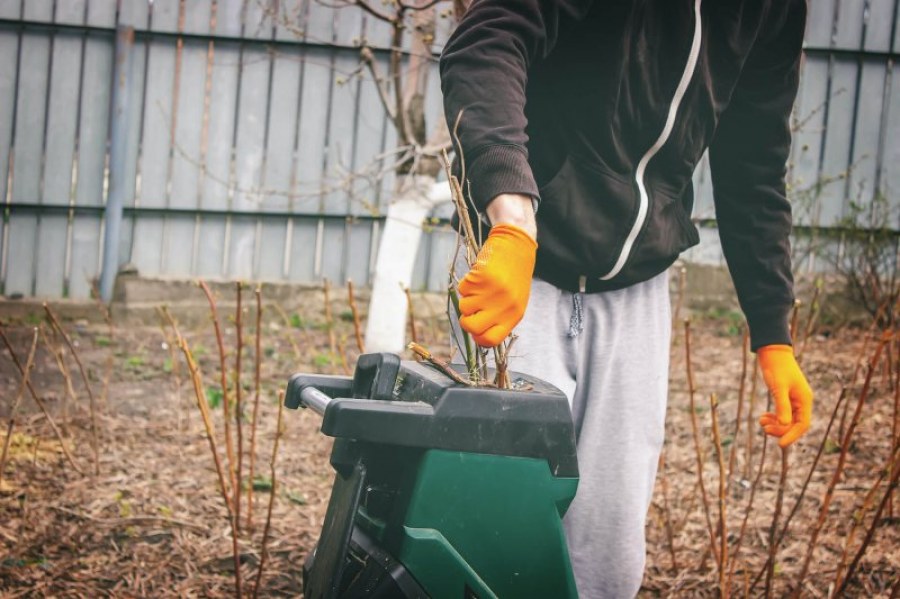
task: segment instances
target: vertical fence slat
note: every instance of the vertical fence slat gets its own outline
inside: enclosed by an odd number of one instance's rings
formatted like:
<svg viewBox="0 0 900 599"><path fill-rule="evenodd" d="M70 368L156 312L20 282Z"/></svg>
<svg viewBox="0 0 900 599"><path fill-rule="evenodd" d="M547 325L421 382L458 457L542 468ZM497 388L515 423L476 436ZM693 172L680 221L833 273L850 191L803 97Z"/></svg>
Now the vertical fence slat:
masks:
<svg viewBox="0 0 900 599"><path fill-rule="evenodd" d="M891 38L896 0L871 0L870 9L867 24L866 38L864 46L865 51L880 52L885 52L890 50L891 42Z"/></svg>
<svg viewBox="0 0 900 599"><path fill-rule="evenodd" d="M324 116L327 112L328 94L323 92L331 87L330 49L309 48L304 53L304 82L301 94L302 109L299 126L298 155L296 178L298 182L298 196L294 203L295 211L309 213L318 211L321 199L323 158L322 154L326 141L327 122ZM308 281L313 279L315 270L315 249L318 222L310 219L296 219L294 223L291 252L291 277L304 275Z"/></svg>
<svg viewBox="0 0 900 599"><path fill-rule="evenodd" d="M7 185L9 177L12 138L14 126L14 107L16 103L17 88L16 84L19 60L19 30L5 27L0 29L0 203L6 204L7 198ZM6 282L5 272L10 261L6 238L8 234L5 214L0 224L0 275L3 279L0 283L0 290L4 290ZM0 14L5 18L19 18L19 5L11 6L12 3L0 4Z"/></svg>
<svg viewBox="0 0 900 599"><path fill-rule="evenodd" d="M835 3L841 0L816 0L813 2L808 3L808 9L807 26L805 40L806 44L813 47L826 47L830 45L833 25Z"/></svg>
<svg viewBox="0 0 900 599"><path fill-rule="evenodd" d="M284 0L278 3L278 12L276 20L276 31L275 38L279 40L301 40L304 36L304 30L306 26L306 17L308 9L308 5L306 0Z"/></svg>
<svg viewBox="0 0 900 599"><path fill-rule="evenodd" d="M862 69L855 128L854 150L852 158L853 167L850 172L849 189L850 200L864 204L873 201L876 184L877 155L881 128L882 107L885 80L884 75L884 62L880 60L867 60L861 65Z"/></svg>
<svg viewBox="0 0 900 599"><path fill-rule="evenodd" d="M70 34L56 34L53 40L52 68L50 78L47 122L48 132L48 142L45 147L42 202L55 205L67 205L70 199L77 119L77 112L71 108L78 105L82 44L82 36ZM35 293L40 296L60 296L64 294L68 216L58 213L43 215L37 241L37 263ZM83 5L80 19L84 18Z"/></svg>
<svg viewBox="0 0 900 599"><path fill-rule="evenodd" d="M166 206L170 181L169 154L171 150L173 109L174 78L176 59L176 46L169 39L148 38L141 143L141 155L139 167L139 191L135 202L142 207L162 208ZM164 218L159 216L140 215L135 217L131 260L141 274L153 276L162 273L162 249L164 238ZM178 0L156 0L152 6L150 28L155 31L177 31L178 21Z"/></svg>
<svg viewBox="0 0 900 599"><path fill-rule="evenodd" d="M294 49L281 49L274 57L271 88L270 108L265 167L263 175L263 186L265 190L261 205L265 210L286 211L290 208L289 200L297 125L301 69L301 54ZM256 273L259 278L266 280L282 279L284 275L284 257L287 240L287 219L262 219L260 223L260 251L257 257Z"/></svg>
<svg viewBox="0 0 900 599"><path fill-rule="evenodd" d="M240 45L232 43L216 43L212 65L207 148L202 197L202 208L226 210L228 199L228 186L234 128L234 116L236 108ZM226 228L224 217L206 217L200 223L197 256L197 275L204 277L215 277L223 275ZM223 7L220 3L217 15L217 31L223 26Z"/></svg>
<svg viewBox="0 0 900 599"><path fill-rule="evenodd" d="M115 37L111 36L88 36L85 43L84 68L82 87L77 164L77 179L75 204L81 206L98 206L103 204L106 175L106 149L110 104L111 78ZM74 297L88 297L90 293L90 280L98 273L100 254L101 218L94 214L79 214L73 219L70 277L70 294Z"/></svg>
<svg viewBox="0 0 900 599"><path fill-rule="evenodd" d="M900 63L894 63L891 81L890 98L885 123L886 129L885 133L886 145L883 158L882 191L887 198L896 206L900 197L900 143L897 142L900 138ZM900 227L900 223L895 222L894 227Z"/></svg>
<svg viewBox="0 0 900 599"><path fill-rule="evenodd" d="M826 138L820 176L824 182L819 199L819 223L825 226L832 225L844 216L846 171L850 162L850 147L857 65L855 61L837 57L833 63L831 96L828 100L829 104L828 118L826 124Z"/></svg>
<svg viewBox="0 0 900 599"><path fill-rule="evenodd" d="M206 84L208 41L185 40L183 44L178 87L175 134L172 163L171 186L169 205L174 208L197 208L200 186L201 152ZM163 270L167 275L192 276L192 260L187 258L193 256L195 220L193 216L172 216L167 219L166 228ZM186 4L184 30L199 33L208 33L210 24L211 0L195 0Z"/></svg>
<svg viewBox="0 0 900 599"><path fill-rule="evenodd" d="M790 191L789 196L793 201L793 207L795 222L805 224L817 224L818 219L817 186L819 179L819 167L825 123L825 99L827 87L828 58L818 56L807 56L804 64L794 117L797 128L793 135L790 171Z"/></svg>
<svg viewBox="0 0 900 599"><path fill-rule="evenodd" d="M856 49L861 48L864 24L864 7L867 0L839 0L833 47L841 49Z"/></svg>
<svg viewBox="0 0 900 599"><path fill-rule="evenodd" d="M49 76L48 69L50 46L50 39L45 33L25 31L22 36L19 79L19 94L17 99L14 150L15 156L12 179L12 202L35 204L41 203L41 158L45 125L45 101L48 91ZM38 233L39 217L35 214L18 214L14 212L10 216L10 222L8 243L9 251L6 292L32 295L35 275L35 238ZM25 19L50 19L50 6L42 2L31 5L26 4Z"/></svg>
<svg viewBox="0 0 900 599"><path fill-rule="evenodd" d="M244 48L239 94L239 109L237 115L237 131L235 149L235 188L231 209L243 211L253 211L259 208L261 172L264 149L264 135L266 122L269 69L269 53L257 47ZM256 239L256 220L248 217L233 217L231 223L231 234L229 252L229 276L248 279L253 278L253 267Z"/></svg>

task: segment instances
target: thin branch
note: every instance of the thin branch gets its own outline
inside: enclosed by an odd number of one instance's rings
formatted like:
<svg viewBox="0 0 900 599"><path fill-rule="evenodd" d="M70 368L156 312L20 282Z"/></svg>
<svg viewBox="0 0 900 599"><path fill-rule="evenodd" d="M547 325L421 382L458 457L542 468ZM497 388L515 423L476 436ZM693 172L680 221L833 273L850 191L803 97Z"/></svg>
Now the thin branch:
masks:
<svg viewBox="0 0 900 599"><path fill-rule="evenodd" d="M189 347L178 328L177 324L164 306L162 310L164 316L172 328L178 345L185 357L191 377L197 403L204 425L208 442L213 459L218 479L221 495L227 511L231 527L232 539L232 548L235 573L235 589L237 598L242 596L241 586L240 559L237 524L236 504L229 495L229 491L224 469L221 463L216 445L214 425L206 400L201 374L199 368Z"/></svg>
<svg viewBox="0 0 900 599"><path fill-rule="evenodd" d="M21 381L11 407L7 432L2 451L0 455L0 489L2 489L2 480L5 469L9 446L10 446L13 432L16 422L16 417L19 406L25 390L29 383L31 371L33 367L38 338L38 330L35 326L33 329L33 336L31 345Z"/></svg>
<svg viewBox="0 0 900 599"><path fill-rule="evenodd" d="M424 347L416 343L410 343L407 347L422 359L430 364L449 377L455 382L468 386L475 386L475 383L463 377L447 364L436 357Z"/></svg>
<svg viewBox="0 0 900 599"><path fill-rule="evenodd" d="M35 402L39 407L46 418L60 445L65 456L75 471L83 475L84 473L78 466L65 444L64 439L60 430L57 426L45 404L34 388L30 380L27 380L26 386ZM12 358L14 363L22 376L25 377L25 371L4 331L3 327L0 325L0 337L7 348Z"/></svg>
<svg viewBox="0 0 900 599"><path fill-rule="evenodd" d="M713 393L710 397L710 405L714 445L719 471L718 496L719 510L718 532L720 544L719 549L719 585L721 597L728 597L728 593L725 566L728 560L727 530L726 517L726 493L727 481L724 455L719 425L718 412L719 406L717 396Z"/></svg>
<svg viewBox="0 0 900 599"><path fill-rule="evenodd" d="M347 279L348 293L348 302L351 310L353 321L355 338L358 350L360 354L365 352L361 329L361 325L358 307L355 300L354 289L352 281L353 280Z"/></svg>
<svg viewBox="0 0 900 599"><path fill-rule="evenodd" d="M373 82L378 92L379 98L387 114L393 122L397 120L395 109L390 100L388 91L384 85L384 79L380 71L376 60L371 48L367 46L363 46L360 50L360 57L369 70L373 78Z"/></svg>
<svg viewBox="0 0 900 599"><path fill-rule="evenodd" d="M235 397L235 410L234 417L237 435L237 462L236 467L237 483L234 488L235 522L238 534L240 530L240 519L243 453L243 414L242 391L242 357L243 341L242 336L243 332L242 325L242 295L243 283L239 280L236 284L236 307L235 312L236 344L234 377Z"/></svg>
<svg viewBox="0 0 900 599"><path fill-rule="evenodd" d="M209 304L216 338L220 364L220 382L222 394L223 416L225 440L226 458L232 489L236 486L235 460L233 450L233 443L231 431L231 425L230 400L228 392L226 354L222 332L218 315L216 302L206 282L202 279L197 281L198 286L203 290Z"/></svg>
<svg viewBox="0 0 900 599"><path fill-rule="evenodd" d="M689 395L689 406L697 469L698 483L710 540L710 547L719 569L724 566L716 546L716 539L710 514L710 508L704 481L704 459L702 451L696 414L695 395L696 388L694 384L691 354L690 320L686 318L684 322L685 338L685 347L687 378Z"/></svg>
<svg viewBox="0 0 900 599"><path fill-rule="evenodd" d="M248 497L248 508L246 522L247 529L252 531L253 501L253 486L256 451L256 435L258 423L258 414L261 391L261 352L262 308L262 290L258 284L255 290L256 302L256 322L254 364L254 401L251 425L251 431Z"/></svg>
<svg viewBox="0 0 900 599"><path fill-rule="evenodd" d="M277 490L276 467L276 460L278 452L279 441L281 437L283 428L282 422L283 416L284 391L280 391L278 397L278 403L279 403L275 437L270 464L271 488L266 519L261 546L261 553L260 562L255 582L253 594L254 598L258 597L261 579L268 553L267 547L270 529L274 502Z"/></svg>
<svg viewBox="0 0 900 599"><path fill-rule="evenodd" d="M94 395L84 366L71 340L58 321L48 304L44 302L43 307L52 325L60 335L69 349L79 369L83 382L88 394L89 399L91 426L91 441L94 458L94 475L99 474L99 448Z"/></svg>

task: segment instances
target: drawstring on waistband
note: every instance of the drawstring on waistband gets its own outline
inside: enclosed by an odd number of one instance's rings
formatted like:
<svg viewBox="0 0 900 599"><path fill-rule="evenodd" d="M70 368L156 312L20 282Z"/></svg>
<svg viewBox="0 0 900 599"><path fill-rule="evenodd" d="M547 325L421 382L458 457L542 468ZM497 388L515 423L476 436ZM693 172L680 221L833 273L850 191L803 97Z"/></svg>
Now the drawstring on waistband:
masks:
<svg viewBox="0 0 900 599"><path fill-rule="evenodd" d="M568 332L568 337L573 338L577 337L583 331L583 297L582 293L573 293L573 311L570 320Z"/></svg>

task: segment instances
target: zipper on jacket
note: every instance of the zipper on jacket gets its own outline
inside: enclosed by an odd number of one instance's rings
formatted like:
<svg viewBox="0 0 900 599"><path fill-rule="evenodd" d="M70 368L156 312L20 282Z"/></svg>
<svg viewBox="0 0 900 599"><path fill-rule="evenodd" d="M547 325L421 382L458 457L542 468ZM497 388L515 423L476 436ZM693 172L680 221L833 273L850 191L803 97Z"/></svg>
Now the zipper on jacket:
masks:
<svg viewBox="0 0 900 599"><path fill-rule="evenodd" d="M702 35L702 26L700 9L702 0L695 0L694 8L695 24L692 44L686 65L670 105L664 127L658 139L642 157L638 164L635 174L635 180L639 189L640 201L637 217L624 243L619 256L612 268L607 274L600 277L601 280L608 280L616 276L624 266L633 248L634 243L646 219L649 206L649 197L645 186L644 177L649 161L657 154L667 141L673 129L678 110L694 73L698 59Z"/></svg>

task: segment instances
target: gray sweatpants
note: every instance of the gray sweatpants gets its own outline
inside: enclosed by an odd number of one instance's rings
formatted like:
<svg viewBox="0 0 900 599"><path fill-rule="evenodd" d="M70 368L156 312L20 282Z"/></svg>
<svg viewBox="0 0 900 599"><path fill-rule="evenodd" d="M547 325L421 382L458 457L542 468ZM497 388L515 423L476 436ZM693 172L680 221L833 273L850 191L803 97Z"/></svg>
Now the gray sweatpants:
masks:
<svg viewBox="0 0 900 599"><path fill-rule="evenodd" d="M535 278L525 316L514 332L519 336L512 350L509 368L541 378L561 389L569 399L576 429L580 479L577 494L564 519L569 551L580 598L633 598L640 588L645 562L645 524L664 435L671 322L667 272L647 281L622 290L591 294L572 294Z"/></svg>

